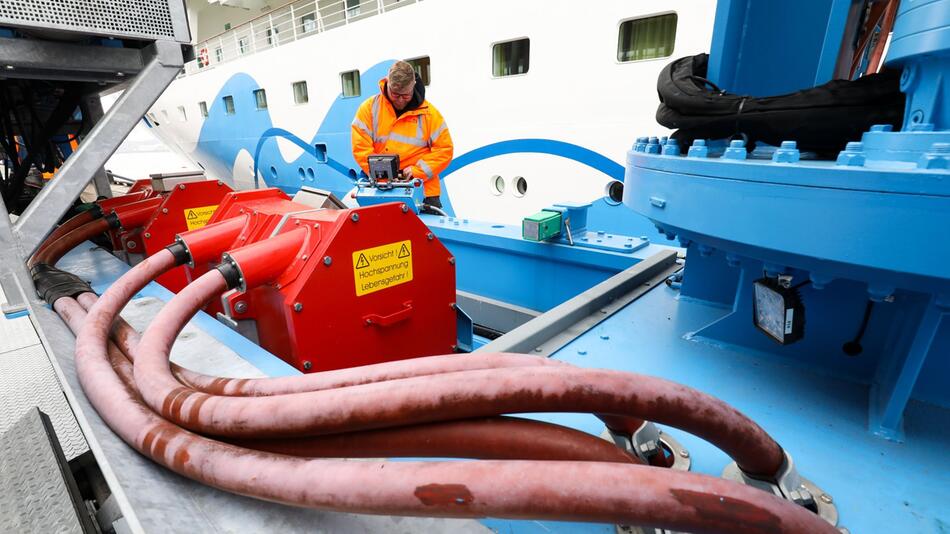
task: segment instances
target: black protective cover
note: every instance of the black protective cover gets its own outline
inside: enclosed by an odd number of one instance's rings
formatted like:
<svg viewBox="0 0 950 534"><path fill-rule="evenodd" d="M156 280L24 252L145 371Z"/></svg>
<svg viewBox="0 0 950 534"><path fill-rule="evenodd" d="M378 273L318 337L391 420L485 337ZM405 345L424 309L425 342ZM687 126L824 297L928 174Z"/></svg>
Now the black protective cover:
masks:
<svg viewBox="0 0 950 534"><path fill-rule="evenodd" d="M61 297L74 297L82 293L93 291L87 282L75 275L44 263L34 265L31 271L33 281L39 296L51 306Z"/></svg>
<svg viewBox="0 0 950 534"><path fill-rule="evenodd" d="M678 130L672 136L683 146L689 146L694 139L746 138L747 146L758 140L776 146L786 140L796 140L799 149L832 156L844 148L847 142L860 140L862 134L876 124L891 124L896 131L902 124L905 99L899 88L900 71L889 69L854 80L834 80L820 86L780 96L755 97L732 94L720 90L707 80L708 53L678 59L666 66L660 74L657 87L661 103L655 116L661 125Z"/></svg>

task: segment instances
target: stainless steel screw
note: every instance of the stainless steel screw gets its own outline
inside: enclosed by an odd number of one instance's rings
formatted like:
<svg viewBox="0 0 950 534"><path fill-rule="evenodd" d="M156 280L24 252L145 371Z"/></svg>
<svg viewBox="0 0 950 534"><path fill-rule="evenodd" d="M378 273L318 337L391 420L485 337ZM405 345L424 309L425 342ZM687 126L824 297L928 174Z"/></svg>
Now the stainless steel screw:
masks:
<svg viewBox="0 0 950 534"><path fill-rule="evenodd" d="M296 302L295 304L294 302L293 308L295 312L301 312L303 308L303 307L302 303L298 302Z"/></svg>
<svg viewBox="0 0 950 534"><path fill-rule="evenodd" d="M246 312L248 307L247 303L244 301L239 301L235 304L234 309L236 313L242 314Z"/></svg>
<svg viewBox="0 0 950 534"><path fill-rule="evenodd" d="M151 234L147 232L144 235L145 238L150 238L151 236Z"/></svg>
<svg viewBox="0 0 950 534"><path fill-rule="evenodd" d="M304 360L303 365L304 370L310 370L312 367L312 363L309 361L305 361Z"/></svg>
<svg viewBox="0 0 950 534"><path fill-rule="evenodd" d="M684 449L679 452L679 453L681 457L685 459L690 457L689 451Z"/></svg>
<svg viewBox="0 0 950 534"><path fill-rule="evenodd" d="M354 222L358 222L360 217L358 213L353 213L351 216L351 220Z"/></svg>
<svg viewBox="0 0 950 534"><path fill-rule="evenodd" d="M434 238L434 234L430 232L426 234L427 240L432 241Z"/></svg>
<svg viewBox="0 0 950 534"><path fill-rule="evenodd" d="M833 500L832 496L829 495L825 493L824 493L819 496L821 501L827 504L832 504Z"/></svg>
<svg viewBox="0 0 950 534"><path fill-rule="evenodd" d="M405 204L403 204L401 208L401 209L403 213L407 213L409 211L409 207Z"/></svg>
<svg viewBox="0 0 950 534"><path fill-rule="evenodd" d="M187 187L183 184L179 184L178 188L181 190L183 190Z"/></svg>
<svg viewBox="0 0 950 534"><path fill-rule="evenodd" d="M329 256L325 256L323 259L323 261L324 265L329 266L332 264L332 258Z"/></svg>

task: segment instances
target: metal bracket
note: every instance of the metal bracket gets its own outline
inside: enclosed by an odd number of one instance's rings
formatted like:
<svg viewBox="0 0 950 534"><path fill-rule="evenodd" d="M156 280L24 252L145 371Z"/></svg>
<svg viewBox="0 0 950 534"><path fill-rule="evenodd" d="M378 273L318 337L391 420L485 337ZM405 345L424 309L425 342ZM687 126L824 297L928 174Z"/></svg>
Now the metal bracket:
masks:
<svg viewBox="0 0 950 534"><path fill-rule="evenodd" d="M0 272L0 287L6 300L2 305L2 312L8 319L16 317L28 312L28 306L16 276L12 271Z"/></svg>
<svg viewBox="0 0 950 534"><path fill-rule="evenodd" d="M838 512L833 502L833 498L812 482L799 474L790 455L785 451L785 460L775 480L765 480L753 478L743 473L735 462L730 463L723 471L722 478L761 489L777 496L791 501L816 513L833 526L837 526L838 520Z"/></svg>

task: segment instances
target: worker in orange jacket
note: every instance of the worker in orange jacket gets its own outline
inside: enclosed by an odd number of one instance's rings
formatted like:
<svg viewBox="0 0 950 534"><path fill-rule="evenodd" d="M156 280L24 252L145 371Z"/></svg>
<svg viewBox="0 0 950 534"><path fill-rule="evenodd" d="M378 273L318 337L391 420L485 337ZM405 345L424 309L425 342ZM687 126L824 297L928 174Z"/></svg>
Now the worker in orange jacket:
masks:
<svg viewBox="0 0 950 534"><path fill-rule="evenodd" d="M408 179L416 178L424 180L425 204L441 208L439 175L449 164L453 155L453 143L445 121L437 109L425 99L425 86L410 64L398 60L391 67L386 78L379 81L380 94L368 99L361 104L352 123L351 131L352 147L355 160L365 173L369 174L368 157L372 154L398 154L404 177Z"/></svg>

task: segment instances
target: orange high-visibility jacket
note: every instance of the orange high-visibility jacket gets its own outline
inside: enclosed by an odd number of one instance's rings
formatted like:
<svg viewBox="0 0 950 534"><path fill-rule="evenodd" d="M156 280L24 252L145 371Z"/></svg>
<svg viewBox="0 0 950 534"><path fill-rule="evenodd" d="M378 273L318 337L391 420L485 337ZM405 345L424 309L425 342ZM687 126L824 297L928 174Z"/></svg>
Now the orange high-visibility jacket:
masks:
<svg viewBox="0 0 950 534"><path fill-rule="evenodd" d="M407 111L397 118L393 106L383 93L385 89L385 78L379 82L381 93L364 101L358 109L351 128L352 147L355 160L365 173L369 174L368 157L372 154L399 154L401 168L412 167L413 178L423 178L425 196L439 196L441 191L439 175L448 165L452 159L454 146L446 124L440 112L426 100L416 109Z"/></svg>

